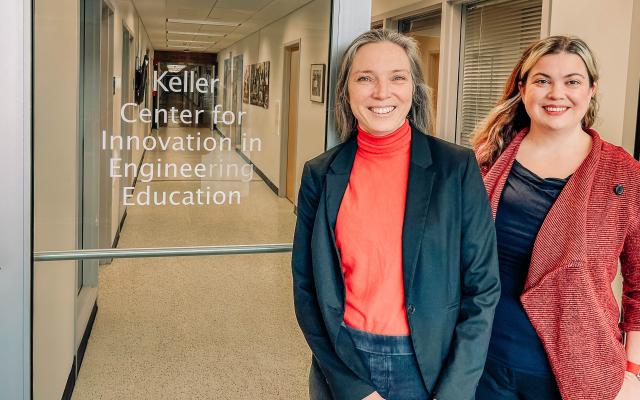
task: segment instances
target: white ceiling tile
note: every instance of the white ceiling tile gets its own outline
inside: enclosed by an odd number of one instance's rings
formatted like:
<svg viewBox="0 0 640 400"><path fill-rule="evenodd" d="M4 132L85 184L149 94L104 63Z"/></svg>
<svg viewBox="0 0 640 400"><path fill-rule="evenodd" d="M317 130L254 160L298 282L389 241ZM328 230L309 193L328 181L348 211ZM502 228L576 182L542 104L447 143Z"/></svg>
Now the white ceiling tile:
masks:
<svg viewBox="0 0 640 400"><path fill-rule="evenodd" d="M213 7L217 0L166 0L167 8L182 8L203 9L207 9L207 12Z"/></svg>
<svg viewBox="0 0 640 400"><path fill-rule="evenodd" d="M254 12L266 6L270 3L274 2L274 0L218 0L214 8L227 9L242 10Z"/></svg>
<svg viewBox="0 0 640 400"><path fill-rule="evenodd" d="M251 11L230 9L224 9L216 7L209 15L209 19L225 20L238 22L242 22L250 18L255 14L255 10Z"/></svg>
<svg viewBox="0 0 640 400"><path fill-rule="evenodd" d="M164 1L152 0L132 0L136 7L144 24L153 46L158 49L167 49L166 42L167 37L166 30L179 31L220 33L228 36L216 39L217 43L209 48L196 51L207 52L216 52L255 32L266 25L282 17L312 0L168 0ZM167 23L166 18L197 19L216 20L241 23L240 27L232 27L190 24ZM199 37L180 36L195 40ZM171 51L181 51L175 48Z"/></svg>

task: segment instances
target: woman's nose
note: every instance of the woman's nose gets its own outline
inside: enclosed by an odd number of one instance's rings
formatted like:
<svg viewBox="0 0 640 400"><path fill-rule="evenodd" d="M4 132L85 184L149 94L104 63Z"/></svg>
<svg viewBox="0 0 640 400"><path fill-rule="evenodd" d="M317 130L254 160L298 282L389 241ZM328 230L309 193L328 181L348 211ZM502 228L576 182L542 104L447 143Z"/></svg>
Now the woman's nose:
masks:
<svg viewBox="0 0 640 400"><path fill-rule="evenodd" d="M548 97L554 99L559 99L564 98L564 89L562 85L554 83L550 86L548 94Z"/></svg>
<svg viewBox="0 0 640 400"><path fill-rule="evenodd" d="M385 98L389 97L389 83L384 80L378 80L375 86L373 94L375 98Z"/></svg>

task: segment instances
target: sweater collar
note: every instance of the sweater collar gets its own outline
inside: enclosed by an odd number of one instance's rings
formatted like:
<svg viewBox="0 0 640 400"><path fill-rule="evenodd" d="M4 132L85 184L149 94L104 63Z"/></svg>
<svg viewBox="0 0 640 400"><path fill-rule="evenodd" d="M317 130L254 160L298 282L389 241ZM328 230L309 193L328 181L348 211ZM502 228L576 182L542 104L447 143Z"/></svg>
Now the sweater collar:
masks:
<svg viewBox="0 0 640 400"><path fill-rule="evenodd" d="M373 135L365 131L358 124L358 134L357 136L358 150L365 153L372 154L392 154L398 151L404 150L408 150L411 140L411 129L407 119L405 119L404 123L397 129L389 134L382 136Z"/></svg>

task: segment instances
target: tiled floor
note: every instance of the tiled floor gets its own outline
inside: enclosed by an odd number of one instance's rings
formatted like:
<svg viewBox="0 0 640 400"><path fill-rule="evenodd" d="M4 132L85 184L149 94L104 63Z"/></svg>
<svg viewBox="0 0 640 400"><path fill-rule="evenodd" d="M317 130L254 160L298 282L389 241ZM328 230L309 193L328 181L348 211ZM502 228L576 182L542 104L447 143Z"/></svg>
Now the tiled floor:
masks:
<svg viewBox="0 0 640 400"><path fill-rule="evenodd" d="M96 399L307 399L307 377L310 353L296 323L293 307L289 253L227 256L131 259L116 260L100 269L98 305L99 309L73 396L73 400ZM287 243L291 241L295 220L292 203L276 196L256 174L251 182L241 183L227 177L210 177L207 181L171 179L138 184L138 191L150 185L153 190L194 190L205 185L240 188L242 195L240 205L180 206L130 206L119 244L119 248L269 243ZM157 158L198 162L208 155L189 153L146 153L145 162ZM197 128L162 127L159 135L184 135ZM220 155L228 163L244 163L232 150Z"/></svg>

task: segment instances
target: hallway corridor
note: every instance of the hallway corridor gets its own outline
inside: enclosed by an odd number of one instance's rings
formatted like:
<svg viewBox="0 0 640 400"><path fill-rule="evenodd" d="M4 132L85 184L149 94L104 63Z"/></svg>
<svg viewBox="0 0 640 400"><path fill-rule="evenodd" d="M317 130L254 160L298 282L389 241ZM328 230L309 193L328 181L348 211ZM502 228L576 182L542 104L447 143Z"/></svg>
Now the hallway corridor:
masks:
<svg viewBox="0 0 640 400"><path fill-rule="evenodd" d="M98 312L73 395L73 400L116 399L302 399L307 397L307 375L310 353L295 320L291 286L290 253L273 254L127 259L115 259L111 264L101 266L99 276ZM232 178L218 177L208 180L155 180L137 185L136 192L149 185L155 190L191 191L209 185L215 190L230 185L242 192L241 205L177 206L129 206L118 248L281 243L291 242L295 221L292 203L276 196L254 172L252 181L244 183ZM144 162L156 160L196 163L213 156L229 163L245 164L243 160L232 150L213 154L190 152L154 152L145 154ZM198 129L170 126L159 130L159 136L195 134Z"/></svg>

